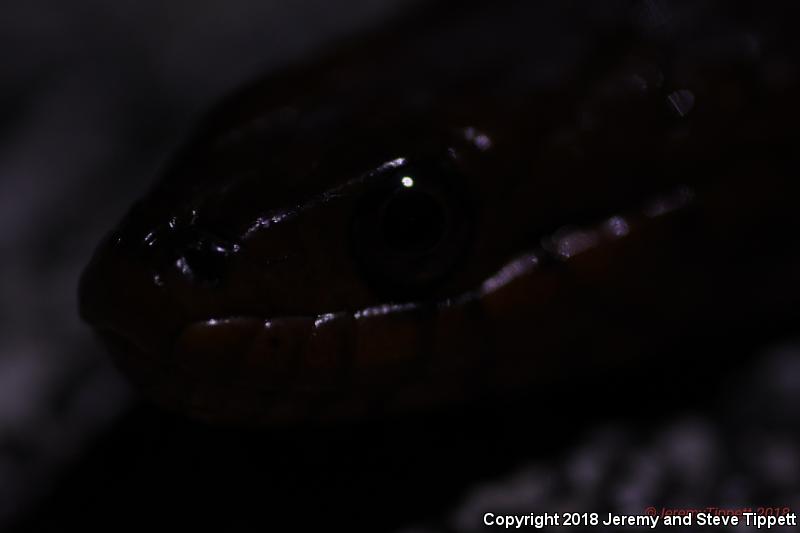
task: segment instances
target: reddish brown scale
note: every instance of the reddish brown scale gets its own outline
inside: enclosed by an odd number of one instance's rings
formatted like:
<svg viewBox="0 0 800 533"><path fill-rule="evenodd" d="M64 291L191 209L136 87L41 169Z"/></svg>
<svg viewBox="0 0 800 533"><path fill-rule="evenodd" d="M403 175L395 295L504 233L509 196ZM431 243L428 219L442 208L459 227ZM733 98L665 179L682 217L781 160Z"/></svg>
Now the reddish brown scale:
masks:
<svg viewBox="0 0 800 533"><path fill-rule="evenodd" d="M624 10L591 20L592 10L560 3L512 1L442 7L345 47L315 63L276 74L235 95L210 116L157 185L98 250L81 282L81 313L109 343L120 367L149 397L174 410L211 421L252 425L335 421L442 408L538 388L554 392L566 380L652 366L659 359L679 357L694 340L766 334L783 325L800 299L800 254L793 244L800 222L793 214L798 191L793 131L798 115L798 68L769 37L784 31L780 17L763 12L752 23L761 29L761 58L719 52L731 43L712 43L697 53L706 33L682 27L650 35ZM402 193L405 187L427 194L427 233L444 235L423 253L407 249L403 230L372 217ZM742 16L732 9L711 18L718 22Z"/></svg>
<svg viewBox="0 0 800 533"><path fill-rule="evenodd" d="M648 344L658 341L668 317L651 300L668 310L686 295L674 292L676 277L685 283L692 280L659 265L664 256L671 257L687 245L688 237L673 232L671 219L698 213L691 190L683 188L653 200L643 209L587 227L564 229L543 240L546 248L522 255L491 277L477 290L439 304L379 307L348 313L266 321L250 318L211 321L186 328L177 343L176 375L188 380L187 388L225 391L224 410L236 414L235 421L246 423L293 421L307 416L320 420L364 417L380 402L394 412L448 404L488 390L513 390L557 380L560 357L578 353L584 371L622 364L633 353L647 353ZM538 335L530 352L518 349L528 338L528 324L537 324L542 331L558 331L560 335ZM570 324L584 324L580 312L603 325L580 333L583 338L571 338ZM712 280L704 279L685 289L688 294L717 291ZM584 308L592 292L607 292L596 299L604 309ZM265 414L261 406L266 397L272 406ZM550 255L558 265L540 265ZM652 322L652 328L643 327L642 320ZM692 238L708 238L700 232Z"/></svg>

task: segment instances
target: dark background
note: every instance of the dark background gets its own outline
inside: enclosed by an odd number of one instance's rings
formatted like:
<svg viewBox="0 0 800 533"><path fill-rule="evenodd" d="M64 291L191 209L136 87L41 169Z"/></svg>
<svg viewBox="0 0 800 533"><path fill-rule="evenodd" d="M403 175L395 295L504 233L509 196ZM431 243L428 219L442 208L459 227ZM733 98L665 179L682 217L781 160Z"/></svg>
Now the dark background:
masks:
<svg viewBox="0 0 800 533"><path fill-rule="evenodd" d="M0 525L36 531L60 530L68 525L135 527L166 519L186 527L213 524L225 530L267 531L284 519L304 520L294 525L363 525L375 530L434 531L480 531L482 512L589 511L606 509L641 514L646 506L800 507L800 344L790 335L738 349L707 388L645 403L656 411L552 412L565 402L594 402L579 390L560 390L545 404L533 403L504 412L466 413L446 421L398 421L320 432L274 432L256 435L205 428L168 416L142 404L116 373L76 312L76 280L98 239L153 180L157 169L203 111L222 95L252 77L320 51L341 36L375 24L413 2L368 0L277 2L130 2L33 0L0 6L0 305ZM641 2L653 17L669 16L669 8L653 2ZM633 387L628 404L640 403L641 391Z"/></svg>

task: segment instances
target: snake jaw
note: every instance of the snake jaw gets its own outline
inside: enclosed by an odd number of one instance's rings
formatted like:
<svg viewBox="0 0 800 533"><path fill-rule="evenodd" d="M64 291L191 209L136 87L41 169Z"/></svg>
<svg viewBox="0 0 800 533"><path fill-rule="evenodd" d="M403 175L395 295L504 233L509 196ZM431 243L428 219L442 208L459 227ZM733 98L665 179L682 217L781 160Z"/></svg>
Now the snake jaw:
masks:
<svg viewBox="0 0 800 533"><path fill-rule="evenodd" d="M366 417L376 404L400 411L436 404L446 405L469 395L467 391L476 388L486 363L477 347L492 343L492 337L475 326L488 317L508 317L510 307L522 307L519 296L536 294L541 312L556 302L559 286L569 282L570 274L558 265L568 265L631 235L646 231L648 220L657 219L686 207L692 197L684 187L675 193L659 196L638 211L611 217L590 227L566 227L543 239L540 248L515 257L471 290L435 302L373 305L353 312L345 310L300 316L254 316L244 313L189 320L177 326L165 347L155 348L139 341L129 317L116 319L129 325L124 333L115 326L98 326L122 369L150 396L163 405L212 421L250 425L294 421L311 418L319 421ZM542 360L538 366L541 373L553 363ZM99 302L89 299L86 304L97 308ZM93 291L86 287L87 299Z"/></svg>

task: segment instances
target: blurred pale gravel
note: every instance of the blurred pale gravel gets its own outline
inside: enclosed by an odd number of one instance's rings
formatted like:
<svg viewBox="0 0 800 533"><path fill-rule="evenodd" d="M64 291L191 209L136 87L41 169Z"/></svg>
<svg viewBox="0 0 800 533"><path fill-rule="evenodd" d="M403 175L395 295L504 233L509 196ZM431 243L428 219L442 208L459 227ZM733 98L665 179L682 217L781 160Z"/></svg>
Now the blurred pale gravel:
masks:
<svg viewBox="0 0 800 533"><path fill-rule="evenodd" d="M76 289L78 277L98 239L149 184L156 169L203 109L249 78L314 51L337 36L387 16L410 0L348 0L331 5L320 0L307 0L291 3L254 1L150 2L81 0L68 3L34 0L4 4L0 10L0 273L0 527L48 486L48 481L125 406L130 394L77 316Z"/></svg>
<svg viewBox="0 0 800 533"><path fill-rule="evenodd" d="M800 343L795 341L764 349L742 374L731 378L722 389L720 401L708 410L676 415L654 430L606 423L589 430L582 439L553 457L539 457L498 479L482 480L465 489L460 502L434 522L406 528L401 532L470 532L487 530L482 520L485 513L527 515L531 513L591 512L641 515L648 506L678 509L716 507L723 509L735 509L777 506L800 510L800 396ZM755 527L738 525L736 531L756 531ZM731 531L722 527L702 531ZM561 531L565 528L550 527L548 531Z"/></svg>

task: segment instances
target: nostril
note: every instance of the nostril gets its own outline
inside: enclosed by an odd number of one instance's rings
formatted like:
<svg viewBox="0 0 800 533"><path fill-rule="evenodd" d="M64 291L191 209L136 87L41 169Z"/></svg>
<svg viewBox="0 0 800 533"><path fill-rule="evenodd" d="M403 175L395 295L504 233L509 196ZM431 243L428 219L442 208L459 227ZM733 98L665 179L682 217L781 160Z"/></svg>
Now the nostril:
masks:
<svg viewBox="0 0 800 533"><path fill-rule="evenodd" d="M237 244L222 241L210 235L204 234L195 237L187 244L178 248L177 258L175 260L175 266L182 275L191 282L202 286L211 287L219 285L224 278L229 267L230 259L240 248Z"/></svg>

